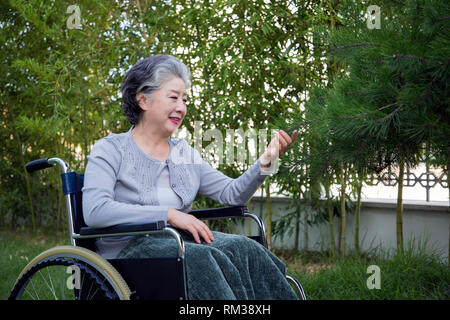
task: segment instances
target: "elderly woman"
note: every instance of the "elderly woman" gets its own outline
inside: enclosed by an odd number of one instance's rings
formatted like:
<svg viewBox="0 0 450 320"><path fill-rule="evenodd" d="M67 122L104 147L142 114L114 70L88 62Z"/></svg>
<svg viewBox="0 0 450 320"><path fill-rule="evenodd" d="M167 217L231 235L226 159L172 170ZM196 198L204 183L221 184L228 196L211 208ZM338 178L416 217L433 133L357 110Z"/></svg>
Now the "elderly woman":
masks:
<svg viewBox="0 0 450 320"><path fill-rule="evenodd" d="M297 132L290 136L282 131L272 140L264 154L245 172L238 179L233 179L212 168L207 162L201 159L200 154L183 139L171 139L186 115L186 92L190 84L190 71L179 59L168 55L157 55L139 61L126 74L122 87L124 112L132 126L127 132L109 135L96 142L88 159L83 190L83 206L84 218L87 225L99 228L122 224L151 222L161 220L181 230L186 242L185 258L189 299L297 299L295 294L285 279L285 265L262 245L244 236L212 232L206 224L188 213L198 192L224 205L244 205L251 197L267 176L267 171L276 156L283 154L295 139ZM174 255L176 247L168 235L161 234L144 237L120 237L100 239L96 241L97 252L105 258L136 258L157 257Z"/></svg>

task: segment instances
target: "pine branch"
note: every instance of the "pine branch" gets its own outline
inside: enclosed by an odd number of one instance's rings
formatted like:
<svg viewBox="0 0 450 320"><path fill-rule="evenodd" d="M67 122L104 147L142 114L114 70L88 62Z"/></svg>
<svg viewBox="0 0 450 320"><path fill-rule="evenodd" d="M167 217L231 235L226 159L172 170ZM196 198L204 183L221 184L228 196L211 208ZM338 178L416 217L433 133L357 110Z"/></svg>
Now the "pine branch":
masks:
<svg viewBox="0 0 450 320"><path fill-rule="evenodd" d="M432 87L433 87L434 82L436 81L437 77L435 77L429 84L417 101L414 106L416 106L420 104L430 92Z"/></svg>
<svg viewBox="0 0 450 320"><path fill-rule="evenodd" d="M293 131L297 129L298 130L304 126L305 126L318 121L332 120L336 120L353 119L372 114L373 113L377 112L398 104L398 100L397 102L383 106L375 110L367 112L355 114L355 115L344 116L340 116L331 118L315 118L307 120L306 120L288 128L283 130L284 131L288 133ZM393 111L393 113L398 111L395 111L400 108L400 107ZM377 120L381 121L381 119L380 119L379 119L373 121L377 121Z"/></svg>
<svg viewBox="0 0 450 320"><path fill-rule="evenodd" d="M446 16L441 18L436 19L432 19L432 22L440 22L445 20L450 19L450 16Z"/></svg>
<svg viewBox="0 0 450 320"><path fill-rule="evenodd" d="M413 55L396 54L391 57L381 57L376 60L375 60L374 64L379 64L382 60L391 59L410 59L419 60L422 64L426 65L427 64L427 60L423 58Z"/></svg>
<svg viewBox="0 0 450 320"><path fill-rule="evenodd" d="M345 49L357 47L372 46L379 46L379 44L377 43L359 43L355 44L342 46L331 48L328 50L331 51L340 50Z"/></svg>
<svg viewBox="0 0 450 320"><path fill-rule="evenodd" d="M383 122L386 120L391 119L396 113L402 109L404 105L402 105L398 107L393 111L391 113L380 119L377 119L373 120L373 123L376 124ZM391 105L393 105L398 104L398 102L394 104ZM390 106L390 105L386 106L386 107Z"/></svg>
<svg viewBox="0 0 450 320"><path fill-rule="evenodd" d="M430 93L434 83L437 79L437 77L435 77L428 85L427 87L419 98L416 102L412 107L415 107L422 103L426 96ZM383 122L384 121L390 119L397 113L406 106L403 104L395 109L395 110L386 116L380 119L377 119L373 121L374 124ZM377 110L381 110L392 105L388 105L379 109Z"/></svg>

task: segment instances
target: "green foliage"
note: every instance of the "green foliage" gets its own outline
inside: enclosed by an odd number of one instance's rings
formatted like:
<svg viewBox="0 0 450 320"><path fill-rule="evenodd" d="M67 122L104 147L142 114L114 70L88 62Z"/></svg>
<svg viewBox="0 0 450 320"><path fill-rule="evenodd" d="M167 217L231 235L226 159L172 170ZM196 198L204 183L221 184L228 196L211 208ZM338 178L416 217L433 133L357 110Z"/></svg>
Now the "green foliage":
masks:
<svg viewBox="0 0 450 320"><path fill-rule="evenodd" d="M202 121L202 130L218 128L225 138L227 129L301 129L297 141L283 157L280 170L274 178L282 193L307 201L295 203L296 213L285 225L293 231L305 204L309 206L338 180L340 170L345 166L350 168L349 178L363 168L378 171L402 158L414 165L424 143L428 145L433 163L448 166L449 142L448 93L448 17L449 5L442 1L372 1L380 6L383 19L380 30L368 30L364 15L367 4L353 1L325 1L306 0L297 2L244 0L224 1L193 0L155 1L77 1L81 15L81 29L69 29L67 25L69 1L9 1L0 2L0 137L3 143L0 149L0 225L15 227L21 225L64 229L65 209L57 170L28 175L23 168L26 163L37 158L57 156L65 159L73 170L83 171L92 145L98 139L112 132L124 132L129 126L121 110L120 86L125 72L140 59L156 53L170 53L183 60L194 71L185 127L192 134L195 121ZM228 176L237 177L246 169L227 162L218 168ZM216 206L199 196L195 205ZM310 217L311 221L319 221L323 214Z"/></svg>
<svg viewBox="0 0 450 320"><path fill-rule="evenodd" d="M66 22L72 14L66 12L72 1L19 1L9 0L0 3L0 83L0 135L2 139L0 174L2 201L0 205L0 224L13 228L22 225L63 229L64 206L57 172L28 175L23 168L26 163L37 158L57 156L67 161L72 170L83 172L92 144L100 138L112 132L124 132L129 126L121 109L120 86L126 71L140 59L158 53L172 54L183 60L194 71L187 116L184 123L187 130L192 133L194 121L202 121L203 130L214 128L221 130L224 136L227 129L270 129L275 118L289 119L293 113L299 113L298 102L307 85L306 74L311 78L323 68L317 57L314 63L305 61L311 52L309 30L312 24L317 22L315 6L321 1L301 1L295 4L278 1L265 2L241 0L231 1L186 0L164 1L78 1L81 29L69 29ZM245 169L231 163L222 165L219 169L229 176L236 177Z"/></svg>
<svg viewBox="0 0 450 320"><path fill-rule="evenodd" d="M315 82L309 91L310 97L305 104L304 112L295 114L290 119L290 129L298 128L301 148L294 148L293 153L284 159L285 170L281 170L277 180L287 189L296 189L295 185L288 187L286 182L292 176L305 187L299 195L306 199L305 194L317 190L323 197L323 191L314 186L320 183L326 191L330 185L348 183L340 179L342 168L349 168L349 178L365 172L368 176L403 162L410 166L416 166L426 147L430 158L434 164L448 168L450 149L450 114L448 92L449 74L449 19L450 5L446 2L430 0L426 1L374 1L369 4L380 6L381 20L381 29L368 29L366 21L367 3L343 0L336 8L338 19L329 19L329 25L319 25L312 31L319 51L326 52L327 62L326 81ZM345 190L347 194L355 192L357 184L352 184Z"/></svg>

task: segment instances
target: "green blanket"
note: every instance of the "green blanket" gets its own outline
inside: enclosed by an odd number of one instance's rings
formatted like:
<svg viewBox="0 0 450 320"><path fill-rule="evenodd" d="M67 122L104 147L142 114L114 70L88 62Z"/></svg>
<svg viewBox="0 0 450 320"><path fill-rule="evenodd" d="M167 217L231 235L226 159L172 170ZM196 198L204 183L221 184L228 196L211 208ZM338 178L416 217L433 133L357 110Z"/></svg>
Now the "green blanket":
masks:
<svg viewBox="0 0 450 320"><path fill-rule="evenodd" d="M198 244L194 242L192 236L186 232L180 231L185 243L185 259L187 276L188 298L195 300L212 300L216 299L227 300L254 300L265 299L269 300L278 299L299 299L285 278L285 264L263 246L255 241L244 236L213 232L214 240L211 244L204 243ZM152 235L137 237L131 240L125 248L119 253L118 258L140 258L169 257L177 255L177 246L174 238L167 234L156 234Z"/></svg>

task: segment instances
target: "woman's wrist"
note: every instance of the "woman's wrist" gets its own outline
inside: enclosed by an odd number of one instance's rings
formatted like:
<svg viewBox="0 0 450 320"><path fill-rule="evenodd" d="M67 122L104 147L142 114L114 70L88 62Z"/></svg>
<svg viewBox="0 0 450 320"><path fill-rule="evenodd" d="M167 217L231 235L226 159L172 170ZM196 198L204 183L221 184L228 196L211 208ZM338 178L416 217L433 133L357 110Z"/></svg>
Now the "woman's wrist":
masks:
<svg viewBox="0 0 450 320"><path fill-rule="evenodd" d="M172 208L168 208L167 221L170 225L173 220L175 213L176 215L176 210Z"/></svg>
<svg viewBox="0 0 450 320"><path fill-rule="evenodd" d="M271 159L267 157L264 155L260 157L260 164L261 168L265 168L264 169L270 168L271 164Z"/></svg>

